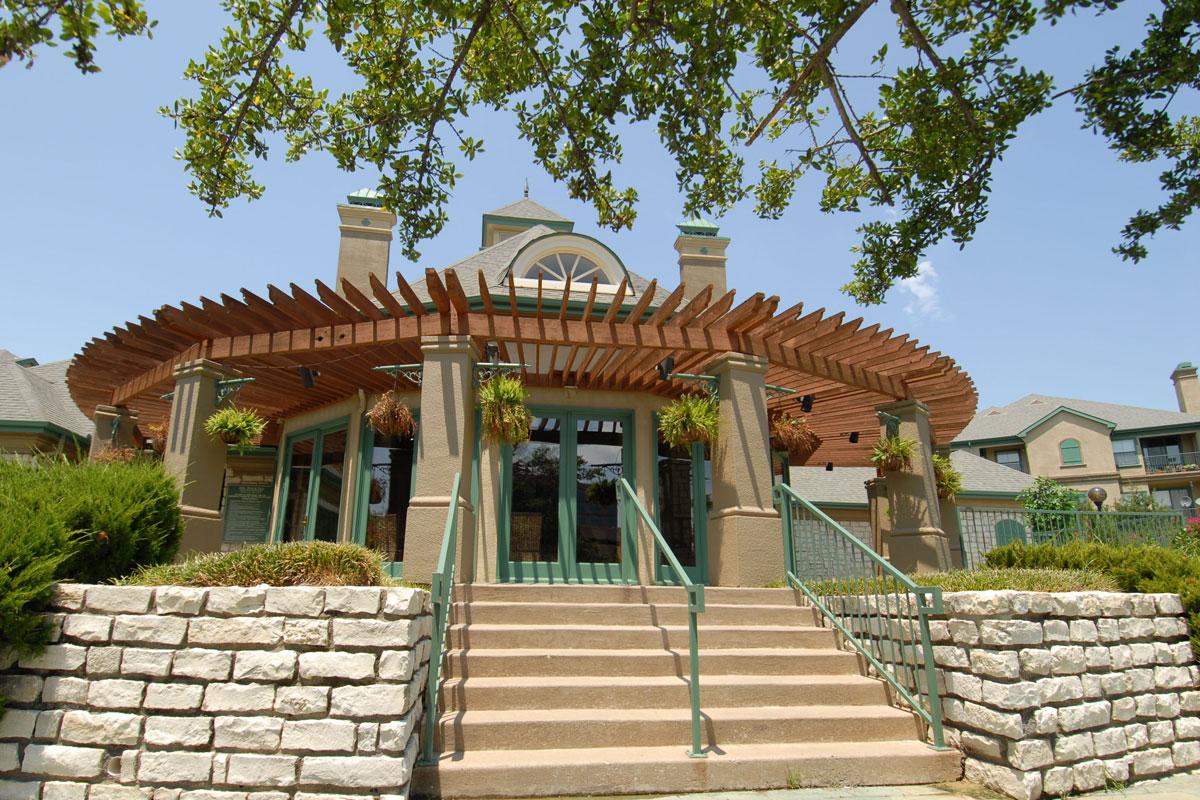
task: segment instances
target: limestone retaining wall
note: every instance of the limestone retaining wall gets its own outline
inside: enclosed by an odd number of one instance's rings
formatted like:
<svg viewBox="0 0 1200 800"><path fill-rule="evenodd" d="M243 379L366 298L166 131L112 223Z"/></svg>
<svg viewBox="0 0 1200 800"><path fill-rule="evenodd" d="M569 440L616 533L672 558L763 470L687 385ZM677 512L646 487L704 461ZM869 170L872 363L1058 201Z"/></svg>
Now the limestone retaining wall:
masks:
<svg viewBox="0 0 1200 800"><path fill-rule="evenodd" d="M1200 766L1200 671L1188 639L1188 625L1177 594L1049 593L995 591L945 593L945 614L930 621L948 741L964 750L966 778L1018 798L1055 796L1150 778Z"/></svg>
<svg viewBox="0 0 1200 800"><path fill-rule="evenodd" d="M69 584L58 587L53 618L54 641L41 656L0 665L0 690L8 699L8 710L0 720L0 797L13 800L397 800L404 799L418 748L417 731L429 646L429 594L418 589L353 587L219 588L85 586Z"/></svg>

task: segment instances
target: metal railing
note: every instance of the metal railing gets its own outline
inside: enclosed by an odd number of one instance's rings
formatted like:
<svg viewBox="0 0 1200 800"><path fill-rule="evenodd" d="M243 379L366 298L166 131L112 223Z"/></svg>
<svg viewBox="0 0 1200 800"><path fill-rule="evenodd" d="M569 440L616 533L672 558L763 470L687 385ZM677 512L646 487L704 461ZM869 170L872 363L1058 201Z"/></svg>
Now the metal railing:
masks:
<svg viewBox="0 0 1200 800"><path fill-rule="evenodd" d="M449 620L456 565L459 498L461 473L456 473L452 485L446 523L436 571L431 574L431 586L433 625L431 635L431 646L427 675L425 728L420 763L427 765L435 763L434 739L439 717L441 670Z"/></svg>
<svg viewBox="0 0 1200 800"><path fill-rule="evenodd" d="M943 613L941 589L920 586L873 551L869 546L794 491L790 486L778 483L773 490L781 512L788 583L799 589L851 646L865 658L875 673L893 687L899 696L928 726L934 748L945 748L940 697L929 626L930 615Z"/></svg>
<svg viewBox="0 0 1200 800"><path fill-rule="evenodd" d="M1028 544L1051 543L1061 544L1072 541L1100 542L1110 544L1155 544L1168 547L1173 537L1187 524L1183 511L1116 512L1031 510L1017 508L959 507L956 509L965 568L974 568L984 563L984 555L992 549L1016 540Z"/></svg>
<svg viewBox="0 0 1200 800"><path fill-rule="evenodd" d="M687 593L688 607L691 721L692 725L692 746L687 756L694 758L706 758L702 745L699 674L697 615L704 611L704 587L691 580L658 527L641 502L626 478L622 477L619 484L625 497L631 504L652 534L656 547L662 554L664 560Z"/></svg>
<svg viewBox="0 0 1200 800"><path fill-rule="evenodd" d="M1152 455L1147 453L1144 457L1146 472L1181 472L1200 471L1200 453L1194 452L1183 452L1174 454Z"/></svg>

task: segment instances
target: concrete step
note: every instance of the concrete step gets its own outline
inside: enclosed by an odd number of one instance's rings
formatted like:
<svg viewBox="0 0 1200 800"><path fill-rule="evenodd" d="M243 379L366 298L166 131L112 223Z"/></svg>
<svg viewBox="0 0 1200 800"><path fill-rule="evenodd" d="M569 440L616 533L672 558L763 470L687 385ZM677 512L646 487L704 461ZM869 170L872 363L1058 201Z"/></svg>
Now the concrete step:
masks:
<svg viewBox="0 0 1200 800"><path fill-rule="evenodd" d="M616 651L609 649L558 649L532 652L527 649L448 650L447 655L447 677L562 676L683 676L689 672L687 647L670 651L660 647L650 649L632 649ZM739 675L860 675L858 656L830 647L821 649L782 648L704 649L700 651L701 676Z"/></svg>
<svg viewBox="0 0 1200 800"><path fill-rule="evenodd" d="M441 751L516 750L571 748L685 746L691 739L690 709L607 709L535 709L463 711L448 712L440 719L437 746ZM767 744L781 742L810 742L912 740L920 734L913 714L886 706L821 706L724 708L705 706L703 710L703 736L708 745L722 747L728 744Z"/></svg>
<svg viewBox="0 0 1200 800"><path fill-rule="evenodd" d="M534 679L519 677L493 677L451 678L444 683L441 696L447 710L586 709L619 708L690 708L689 681L677 676L614 677L545 676ZM703 675L700 682L702 707L800 706L807 705L885 705L887 697L883 682L858 675L827 676Z"/></svg>
<svg viewBox="0 0 1200 800"><path fill-rule="evenodd" d="M679 744L662 747L628 747L524 751L504 750L444 753L435 766L416 768L411 789L416 797L460 798L650 794L729 791L795 787L920 784L953 781L961 777L960 755L955 751L937 752L916 740L877 742L866 748L856 742L722 746L703 759L688 758Z"/></svg>
<svg viewBox="0 0 1200 800"><path fill-rule="evenodd" d="M449 647L473 650L502 649L609 649L616 650L660 648L686 651L689 645L689 629L685 626L547 625L497 625L472 623L468 625L451 625L449 633ZM712 649L757 648L810 648L835 647L833 629L785 626L710 626L698 631L699 646Z"/></svg>
<svg viewBox="0 0 1200 800"><path fill-rule="evenodd" d="M675 604L686 603L686 591L680 586L666 586L569 584L476 584L455 584L454 601L487 602L559 603L573 604L584 603L652 603ZM745 588L739 587L705 587L706 604L729 605L777 605L792 606L803 605L801 592L789 589Z"/></svg>
<svg viewBox="0 0 1200 800"><path fill-rule="evenodd" d="M573 603L476 601L471 603L457 602L452 609L452 623L519 624L648 625L688 625L687 604L653 603ZM706 600L706 609L697 616L701 628L711 625L773 625L814 626L819 621L813 608L776 604L716 604Z"/></svg>

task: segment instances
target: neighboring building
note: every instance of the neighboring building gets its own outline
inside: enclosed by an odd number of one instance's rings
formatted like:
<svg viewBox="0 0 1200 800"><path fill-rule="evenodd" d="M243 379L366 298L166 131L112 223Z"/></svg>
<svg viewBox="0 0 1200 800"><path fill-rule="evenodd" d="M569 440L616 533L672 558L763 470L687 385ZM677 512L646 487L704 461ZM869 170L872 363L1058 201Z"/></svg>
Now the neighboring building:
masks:
<svg viewBox="0 0 1200 800"><path fill-rule="evenodd" d="M20 358L8 351L0 349L0 457L14 457L27 458L37 454L58 454L74 459L86 456L94 426L73 401L68 390L66 374L70 361L57 361L42 365L32 358Z"/></svg>
<svg viewBox="0 0 1200 800"><path fill-rule="evenodd" d="M1083 492L1096 485L1106 489L1110 504L1134 492L1149 492L1158 504L1177 509L1191 507L1200 487L1200 385L1195 364L1183 361L1171 374L1178 402L1179 412L1032 394L1005 406L981 410L950 444L957 451L969 451L1022 473L1049 477Z"/></svg>

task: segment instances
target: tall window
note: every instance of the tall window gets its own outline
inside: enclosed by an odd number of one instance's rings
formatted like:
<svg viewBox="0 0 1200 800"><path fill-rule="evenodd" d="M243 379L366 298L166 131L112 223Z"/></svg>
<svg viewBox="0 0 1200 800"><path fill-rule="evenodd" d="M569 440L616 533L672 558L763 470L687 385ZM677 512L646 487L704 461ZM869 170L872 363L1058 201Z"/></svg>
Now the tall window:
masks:
<svg viewBox="0 0 1200 800"><path fill-rule="evenodd" d="M1139 459L1137 449L1137 441L1134 439L1121 439L1112 441L1115 463L1117 467L1133 467L1139 465Z"/></svg>
<svg viewBox="0 0 1200 800"><path fill-rule="evenodd" d="M1070 438L1062 441L1059 446L1062 465L1079 465L1083 463L1082 459L1080 443L1077 439Z"/></svg>
<svg viewBox="0 0 1200 800"><path fill-rule="evenodd" d="M383 553L387 562L399 563L404 561L404 547L408 506L413 490L415 462L415 440L414 436L398 437L386 436L364 426L364 435L373 439L364 449L369 468L365 542L367 546Z"/></svg>
<svg viewBox="0 0 1200 800"><path fill-rule="evenodd" d="M1028 472L1023 461L1021 449L997 450L994 455L997 463L1022 472Z"/></svg>
<svg viewBox="0 0 1200 800"><path fill-rule="evenodd" d="M568 252L551 253L540 259L527 269L524 277L535 281L540 277L546 281L564 282L569 274L572 283L590 283L594 278L600 285L613 284L613 279L598 265L590 259L582 255Z"/></svg>

